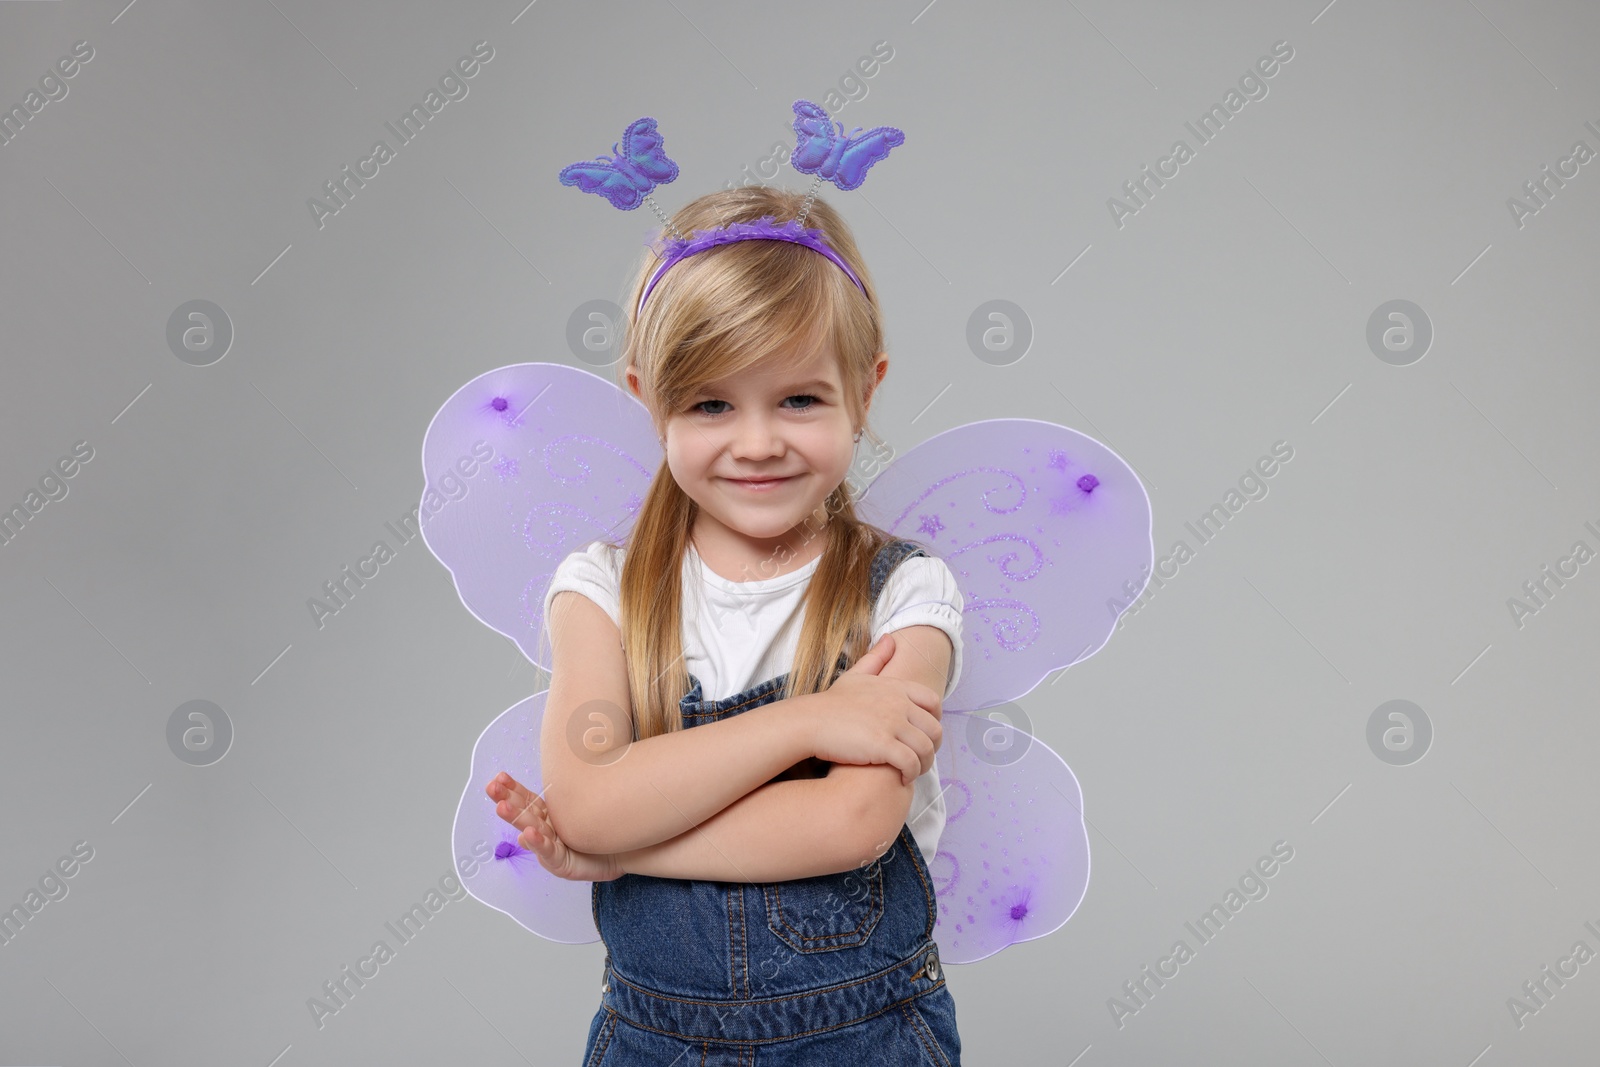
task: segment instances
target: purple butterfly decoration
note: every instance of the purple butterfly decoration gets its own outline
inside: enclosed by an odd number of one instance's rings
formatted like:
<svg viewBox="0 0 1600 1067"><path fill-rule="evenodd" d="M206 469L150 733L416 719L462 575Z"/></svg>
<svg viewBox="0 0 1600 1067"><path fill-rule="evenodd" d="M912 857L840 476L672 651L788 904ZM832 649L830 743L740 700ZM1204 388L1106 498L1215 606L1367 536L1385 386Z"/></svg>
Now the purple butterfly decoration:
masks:
<svg viewBox="0 0 1600 1067"><path fill-rule="evenodd" d="M1122 609L1141 593L1153 562L1150 501L1134 471L1104 444L1067 427L1036 420L1004 419L965 424L920 443L891 460L856 502L859 517L899 537L915 540L950 567L964 598L962 678L943 705L944 738L936 762L946 804L946 823L928 867L935 884L937 941L944 963L968 963L1061 928L1078 908L1089 883L1089 844L1079 783L1066 763L1039 738L980 712L1031 693L1047 675L1090 657L1108 641ZM463 602L475 617L516 643L530 661L548 670L552 660L543 633L543 595L559 562L595 538L624 542L663 454L647 411L634 397L594 374L556 364L523 363L488 371L462 386L436 413L425 435L422 531L430 550L449 569ZM498 817L484 787L502 768L535 793L543 790L538 742L547 689L526 698L497 716L478 736L453 826L453 849L465 886L474 897L546 939L568 944L596 941L589 883L557 879L516 844L517 832ZM1069 686L1029 702L1040 709L1071 706Z"/></svg>
<svg viewBox="0 0 1600 1067"><path fill-rule="evenodd" d="M823 108L809 101L799 100L792 105L796 117L792 126L798 137L797 146L791 156L791 163L799 171L832 181L842 190L854 190L863 183L868 168L888 155L891 149L905 142L903 132L895 127L879 126L865 132L858 126L847 136L841 123L835 123Z"/></svg>
<svg viewBox="0 0 1600 1067"><path fill-rule="evenodd" d="M657 184L671 183L679 174L678 165L663 152L663 139L653 118L643 117L630 124L622 136L620 153L613 144L613 157L609 160L603 156L570 164L562 169L559 176L560 183L603 196L617 209L632 210L638 206Z"/></svg>

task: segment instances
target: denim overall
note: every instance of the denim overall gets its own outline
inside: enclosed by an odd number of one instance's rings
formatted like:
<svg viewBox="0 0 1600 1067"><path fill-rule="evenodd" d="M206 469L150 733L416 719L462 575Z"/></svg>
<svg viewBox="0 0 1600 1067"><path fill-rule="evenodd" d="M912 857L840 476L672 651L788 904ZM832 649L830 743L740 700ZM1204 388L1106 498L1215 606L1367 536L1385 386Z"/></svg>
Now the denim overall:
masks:
<svg viewBox="0 0 1600 1067"><path fill-rule="evenodd" d="M630 874L592 885L594 920L607 949L601 1004L588 1031L584 1067L765 1067L875 1063L887 1067L960 1067L960 1048L954 1003L945 983L932 935L937 913L929 870L908 826L903 824L893 845L871 865L846 872L766 884L661 878ZM788 672L720 701L704 701L698 678L680 704L686 729L777 701ZM911 541L892 541L881 548L871 567L871 596L874 603L893 568L905 558L927 554Z"/></svg>

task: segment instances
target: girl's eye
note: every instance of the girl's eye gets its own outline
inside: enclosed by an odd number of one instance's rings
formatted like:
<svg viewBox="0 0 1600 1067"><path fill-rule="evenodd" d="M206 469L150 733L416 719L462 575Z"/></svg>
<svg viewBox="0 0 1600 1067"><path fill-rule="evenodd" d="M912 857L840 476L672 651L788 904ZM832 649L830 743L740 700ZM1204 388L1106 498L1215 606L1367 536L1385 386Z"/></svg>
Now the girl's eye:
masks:
<svg viewBox="0 0 1600 1067"><path fill-rule="evenodd" d="M692 410L697 413L709 417L714 417L727 413L723 410L711 411L705 410L707 405L726 405L727 401L717 400L707 400L693 405ZM820 399L810 394L798 394L787 398L785 400L804 400L813 402L800 407L789 409L797 411L810 411L816 403L820 403Z"/></svg>

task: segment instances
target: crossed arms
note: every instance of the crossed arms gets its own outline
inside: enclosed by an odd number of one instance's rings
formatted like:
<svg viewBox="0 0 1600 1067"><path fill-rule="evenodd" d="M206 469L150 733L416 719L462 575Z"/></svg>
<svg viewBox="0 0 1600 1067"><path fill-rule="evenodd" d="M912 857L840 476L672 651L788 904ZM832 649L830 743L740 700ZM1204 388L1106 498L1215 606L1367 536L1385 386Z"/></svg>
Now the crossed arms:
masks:
<svg viewBox="0 0 1600 1067"><path fill-rule="evenodd" d="M713 722L631 743L631 703L619 630L599 605L573 590L555 595L550 609L554 659L540 742L548 824L566 847L582 853L610 856L623 873L764 883L849 870L867 864L887 850L910 814L913 789L894 764L830 764L825 777L776 777L813 755L813 713L828 691L779 701ZM894 631L895 650L878 674L917 682L943 694L953 649L948 636L936 626L914 625Z"/></svg>

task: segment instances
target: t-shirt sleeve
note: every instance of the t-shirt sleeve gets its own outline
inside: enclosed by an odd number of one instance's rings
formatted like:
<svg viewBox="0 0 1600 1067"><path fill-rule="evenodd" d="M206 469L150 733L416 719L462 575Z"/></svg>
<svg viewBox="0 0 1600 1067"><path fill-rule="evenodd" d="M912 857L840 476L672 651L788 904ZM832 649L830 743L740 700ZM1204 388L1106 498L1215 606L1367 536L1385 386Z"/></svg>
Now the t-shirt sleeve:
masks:
<svg viewBox="0 0 1600 1067"><path fill-rule="evenodd" d="M964 601L953 574L946 563L937 557L914 556L901 561L890 574L874 608L871 638L874 643L885 633L913 625L924 624L938 627L951 638L952 652L948 683L942 696L948 697L960 680L963 647L962 628Z"/></svg>
<svg viewBox="0 0 1600 1067"><path fill-rule="evenodd" d="M577 591L587 597L604 610L620 630L620 561L617 550L605 543L598 541L568 555L556 569L544 597L543 606L544 617L548 620L551 603L556 593L565 590Z"/></svg>

